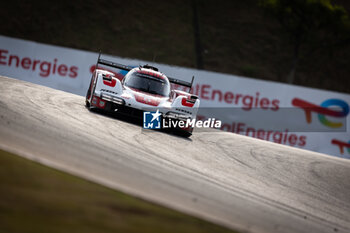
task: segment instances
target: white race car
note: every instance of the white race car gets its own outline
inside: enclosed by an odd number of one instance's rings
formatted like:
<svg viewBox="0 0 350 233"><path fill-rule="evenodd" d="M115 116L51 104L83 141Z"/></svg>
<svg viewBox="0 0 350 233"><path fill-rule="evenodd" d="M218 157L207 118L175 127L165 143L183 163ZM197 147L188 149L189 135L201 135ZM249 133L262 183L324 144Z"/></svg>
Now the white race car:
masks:
<svg viewBox="0 0 350 233"><path fill-rule="evenodd" d="M146 65L135 68L123 65L102 59L99 54L96 67L93 73L88 91L86 97L86 106L90 109L100 109L110 112L115 112L141 118L144 116L143 112L155 112L162 114L163 120L178 121L185 121L195 119L199 107L200 101L197 96L187 92L171 89L171 83L187 87L191 89L194 77L192 77L191 83L169 77L158 71L158 69L152 66ZM115 73L103 68L98 68L99 64L123 70L128 72L121 81L116 77ZM173 129L182 133L182 135L188 137L192 135L193 127L186 127L173 124Z"/></svg>

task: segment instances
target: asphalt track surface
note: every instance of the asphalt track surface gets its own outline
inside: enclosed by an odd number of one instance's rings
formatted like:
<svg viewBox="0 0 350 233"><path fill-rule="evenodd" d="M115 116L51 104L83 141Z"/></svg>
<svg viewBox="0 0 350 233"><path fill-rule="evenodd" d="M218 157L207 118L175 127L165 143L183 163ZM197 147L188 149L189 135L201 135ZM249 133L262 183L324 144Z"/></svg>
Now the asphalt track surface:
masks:
<svg viewBox="0 0 350 233"><path fill-rule="evenodd" d="M245 232L350 232L350 161L321 154L289 147L220 131L196 132L189 140L162 132L142 130L139 125L101 114L90 112L85 108L83 97L21 81L0 76L0 147L28 158L145 199Z"/></svg>

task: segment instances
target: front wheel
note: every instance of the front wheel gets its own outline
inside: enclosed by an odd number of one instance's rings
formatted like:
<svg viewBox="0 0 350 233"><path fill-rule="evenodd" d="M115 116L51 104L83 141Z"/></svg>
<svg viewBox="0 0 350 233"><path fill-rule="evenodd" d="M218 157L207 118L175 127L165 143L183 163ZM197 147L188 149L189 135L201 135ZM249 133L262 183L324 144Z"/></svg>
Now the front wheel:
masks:
<svg viewBox="0 0 350 233"><path fill-rule="evenodd" d="M191 136L192 136L192 130L188 131L189 130L175 129L173 132L174 134L181 137L188 138Z"/></svg>
<svg viewBox="0 0 350 233"><path fill-rule="evenodd" d="M181 137L188 138L193 135L192 134L192 133L186 131L182 131L180 134Z"/></svg>

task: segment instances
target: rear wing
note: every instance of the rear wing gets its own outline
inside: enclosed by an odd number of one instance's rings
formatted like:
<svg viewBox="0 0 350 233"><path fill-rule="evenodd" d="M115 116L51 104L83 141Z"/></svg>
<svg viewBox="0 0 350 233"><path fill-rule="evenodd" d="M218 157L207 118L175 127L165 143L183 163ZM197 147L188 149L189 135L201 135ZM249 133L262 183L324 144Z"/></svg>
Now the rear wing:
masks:
<svg viewBox="0 0 350 233"><path fill-rule="evenodd" d="M189 89L191 90L194 79L194 77L193 75L191 82L188 82L181 80L169 77L168 78L171 83L177 84L183 86L191 88Z"/></svg>
<svg viewBox="0 0 350 233"><path fill-rule="evenodd" d="M134 68L133 67L124 65L117 63L116 63L106 60L99 58L101 57L101 53L100 52L97 60L96 69L98 68L98 64L104 65L112 67L123 70L128 71L129 71Z"/></svg>
<svg viewBox="0 0 350 233"><path fill-rule="evenodd" d="M127 71L129 71L135 67L133 67L124 65L99 58L101 57L101 53L100 52L97 60L96 69L98 68L98 64L104 65ZM189 87L191 92L191 90L194 80L194 76L193 75L191 82L188 82L174 78L168 77L169 82L179 85L187 87Z"/></svg>

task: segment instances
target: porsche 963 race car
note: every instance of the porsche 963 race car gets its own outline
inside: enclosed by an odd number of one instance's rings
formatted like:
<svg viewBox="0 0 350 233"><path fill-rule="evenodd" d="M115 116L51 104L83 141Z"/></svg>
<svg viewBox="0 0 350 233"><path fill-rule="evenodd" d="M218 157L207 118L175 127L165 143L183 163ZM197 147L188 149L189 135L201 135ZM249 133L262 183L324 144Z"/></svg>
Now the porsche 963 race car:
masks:
<svg viewBox="0 0 350 233"><path fill-rule="evenodd" d="M190 93L194 77L192 77L191 83L169 77L162 73L155 67L147 65L136 67L136 68L116 63L102 59L100 54L97 61L96 67L93 73L86 97L86 106L90 109L100 109L109 112L116 112L119 114L125 114L133 117L142 118L144 112L156 112L162 116L163 120L178 121L184 121L196 119L197 112L199 107L200 101L197 96ZM173 124L173 130L181 133L181 135L188 137L192 135L193 127L185 125L179 126L180 124ZM98 65L108 66L122 70L127 71L127 74L120 80L116 77L115 73L103 68L99 68ZM188 87L190 91L188 92L177 90L171 88L171 83L183 86Z"/></svg>

